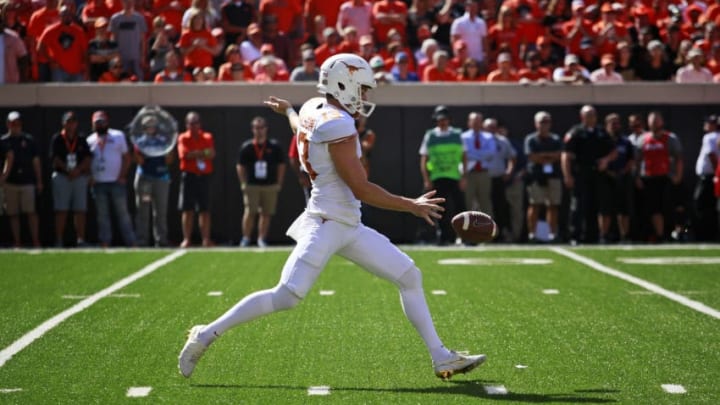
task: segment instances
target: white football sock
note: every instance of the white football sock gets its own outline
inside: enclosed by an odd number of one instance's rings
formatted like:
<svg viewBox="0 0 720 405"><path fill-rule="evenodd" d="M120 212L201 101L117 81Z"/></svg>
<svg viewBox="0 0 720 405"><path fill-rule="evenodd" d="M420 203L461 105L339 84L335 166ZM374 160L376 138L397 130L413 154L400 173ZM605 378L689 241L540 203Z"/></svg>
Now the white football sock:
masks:
<svg viewBox="0 0 720 405"><path fill-rule="evenodd" d="M199 334L199 338L203 343L208 344L234 326L257 318L270 313L274 311L273 304L273 295L274 289L258 291L249 295L244 298L224 314L214 321L206 326Z"/></svg>

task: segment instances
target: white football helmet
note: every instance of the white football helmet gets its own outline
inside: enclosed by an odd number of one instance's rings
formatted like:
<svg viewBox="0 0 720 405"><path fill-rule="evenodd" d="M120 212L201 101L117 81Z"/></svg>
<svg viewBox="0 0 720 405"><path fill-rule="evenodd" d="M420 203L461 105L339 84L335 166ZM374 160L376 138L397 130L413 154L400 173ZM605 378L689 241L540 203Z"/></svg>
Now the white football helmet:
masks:
<svg viewBox="0 0 720 405"><path fill-rule="evenodd" d="M376 84L371 67L363 58L355 54L341 53L330 57L321 65L319 81L317 88L321 94L329 94L339 101L350 114L358 113L366 117L373 112L376 104L362 100L362 87L376 88Z"/></svg>

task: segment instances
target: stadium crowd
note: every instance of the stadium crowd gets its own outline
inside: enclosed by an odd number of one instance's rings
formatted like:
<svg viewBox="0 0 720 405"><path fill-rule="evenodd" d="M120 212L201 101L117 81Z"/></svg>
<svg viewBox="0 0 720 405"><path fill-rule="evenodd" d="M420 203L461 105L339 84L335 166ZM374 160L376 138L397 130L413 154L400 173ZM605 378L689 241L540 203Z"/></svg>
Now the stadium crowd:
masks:
<svg viewBox="0 0 720 405"><path fill-rule="evenodd" d="M380 82L437 81L543 83L618 83L635 80L693 83L720 82L720 3L716 0L485 0L251 0L247 1L187 0L2 0L0 24L4 46L4 64L0 64L0 83L93 81L107 83L144 81L165 82L245 81L262 82L316 80L321 62L338 52L354 52L368 60Z"/></svg>

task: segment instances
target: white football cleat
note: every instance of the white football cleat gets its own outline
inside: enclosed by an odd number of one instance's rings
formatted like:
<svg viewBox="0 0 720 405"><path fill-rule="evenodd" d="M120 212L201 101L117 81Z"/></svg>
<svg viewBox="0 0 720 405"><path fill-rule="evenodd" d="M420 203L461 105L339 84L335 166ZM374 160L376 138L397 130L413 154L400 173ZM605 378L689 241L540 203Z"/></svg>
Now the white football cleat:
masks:
<svg viewBox="0 0 720 405"><path fill-rule="evenodd" d="M437 364L433 364L435 375L440 378L447 381L454 375L457 374L466 373L471 371L480 365L486 360L486 356L484 354L476 355L471 355L461 354L454 351L451 351L452 356L447 360Z"/></svg>
<svg viewBox="0 0 720 405"><path fill-rule="evenodd" d="M182 375L188 379L191 375L196 365L208 347L198 339L198 335L205 325L196 325L189 330L188 339L178 357L178 367Z"/></svg>

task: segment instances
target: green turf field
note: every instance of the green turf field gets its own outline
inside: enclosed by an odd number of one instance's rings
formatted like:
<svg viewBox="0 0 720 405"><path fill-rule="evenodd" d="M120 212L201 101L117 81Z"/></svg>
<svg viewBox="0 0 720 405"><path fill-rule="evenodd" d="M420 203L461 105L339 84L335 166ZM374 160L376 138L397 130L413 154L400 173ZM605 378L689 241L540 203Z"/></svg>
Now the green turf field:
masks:
<svg viewBox="0 0 720 405"><path fill-rule="evenodd" d="M176 358L190 326L212 320L248 293L275 285L288 251L197 250L167 258L172 251L0 252L3 281L0 303L0 404L115 403L222 404L333 403L417 404L493 402L532 403L720 404L720 247L687 246L682 248L524 249L481 248L453 250L411 249L407 251L423 271L427 297L437 328L447 347L488 354L488 361L474 372L443 382L434 376L424 345L404 316L395 287L338 258L333 259L305 301L293 311L278 313L231 330L210 348L190 380L177 372ZM18 349L17 343L45 322L142 269L148 274L108 293L81 310L44 329ZM659 293L600 272L563 254L567 250L658 287ZM150 387L141 397L127 397L130 387ZM169 262L155 270L145 267L165 257ZM666 298L664 292L680 294L685 304ZM685 393L668 393L667 383Z"/></svg>

